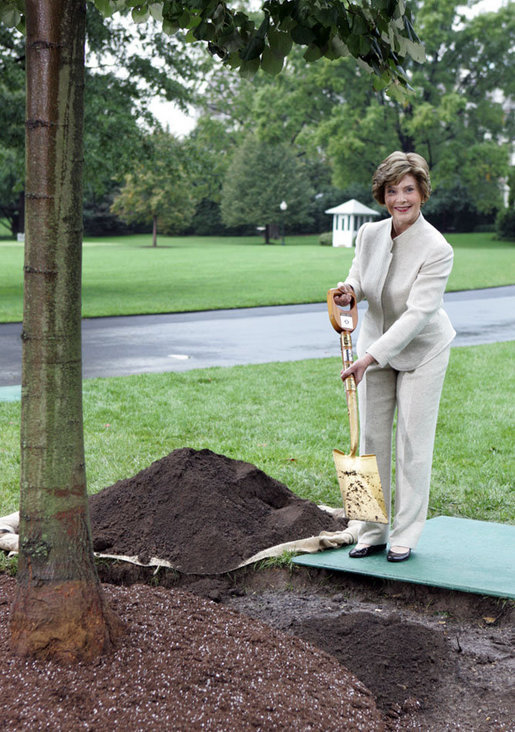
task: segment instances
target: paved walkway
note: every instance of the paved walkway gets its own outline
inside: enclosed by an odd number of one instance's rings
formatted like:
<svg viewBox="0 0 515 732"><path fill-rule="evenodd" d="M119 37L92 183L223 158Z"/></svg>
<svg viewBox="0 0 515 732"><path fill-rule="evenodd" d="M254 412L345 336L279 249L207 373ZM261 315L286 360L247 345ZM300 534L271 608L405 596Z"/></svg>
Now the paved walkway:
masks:
<svg viewBox="0 0 515 732"><path fill-rule="evenodd" d="M197 368L298 360L335 356L339 354L339 340L329 322L325 303L174 314L89 319L83 320L83 352L84 374L86 378L172 371L184 371ZM445 307L458 334L454 346L463 346L515 340L515 286L446 294ZM21 383L21 323L0 324L0 388ZM360 304L360 319L367 304Z"/></svg>

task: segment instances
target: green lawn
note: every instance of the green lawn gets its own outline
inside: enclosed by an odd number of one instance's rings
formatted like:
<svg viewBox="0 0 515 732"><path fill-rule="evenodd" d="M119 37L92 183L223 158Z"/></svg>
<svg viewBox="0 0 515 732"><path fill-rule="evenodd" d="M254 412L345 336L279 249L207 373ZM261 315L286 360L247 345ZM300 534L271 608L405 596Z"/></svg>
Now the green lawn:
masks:
<svg viewBox="0 0 515 732"><path fill-rule="evenodd" d="M172 312L323 301L328 288L346 276L353 254L352 250L318 246L318 236L287 237L285 247L278 244L266 246L261 238L161 237L158 248L152 249L150 236L93 239L85 242L83 262L83 315L87 317L128 314ZM455 248L455 266L448 285L448 290L460 290L511 284L515 283L515 248L512 243L495 240L493 234L455 234L448 237ZM11 241L0 241L0 322L19 321L22 317L22 286L23 246Z"/></svg>
<svg viewBox="0 0 515 732"><path fill-rule="evenodd" d="M328 359L200 370L187 372L88 380L84 384L85 440L89 492L96 492L119 479L129 477L178 447L208 448L236 459L250 461L286 485L300 496L318 502L341 505L332 453L334 447L348 451L349 441L344 390L339 378L340 360L337 356ZM513 358L514 342L453 349L442 398L433 471L430 515L447 515L502 522L515 521L513 432L514 420L509 396L514 392ZM19 403L0 403L0 516L17 509L19 487ZM495 365L495 376L486 383L485 364Z"/></svg>

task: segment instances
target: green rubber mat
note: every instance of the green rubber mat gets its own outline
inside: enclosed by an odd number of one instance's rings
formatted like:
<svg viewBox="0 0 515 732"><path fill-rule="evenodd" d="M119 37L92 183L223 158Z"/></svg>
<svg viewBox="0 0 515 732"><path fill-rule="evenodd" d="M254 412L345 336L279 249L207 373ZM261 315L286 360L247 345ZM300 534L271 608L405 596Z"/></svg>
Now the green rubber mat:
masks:
<svg viewBox="0 0 515 732"><path fill-rule="evenodd" d="M515 598L515 526L503 524L448 517L437 517L426 522L423 533L416 550L408 561L397 563L387 562L385 553L361 559L348 557L351 547L329 550L313 554L294 557L293 562L300 565L354 573L393 580L421 584L473 593L510 598Z"/></svg>
<svg viewBox="0 0 515 732"><path fill-rule="evenodd" d="M0 387L0 402L4 402L19 401L21 398L21 385L16 385L14 386L10 386Z"/></svg>

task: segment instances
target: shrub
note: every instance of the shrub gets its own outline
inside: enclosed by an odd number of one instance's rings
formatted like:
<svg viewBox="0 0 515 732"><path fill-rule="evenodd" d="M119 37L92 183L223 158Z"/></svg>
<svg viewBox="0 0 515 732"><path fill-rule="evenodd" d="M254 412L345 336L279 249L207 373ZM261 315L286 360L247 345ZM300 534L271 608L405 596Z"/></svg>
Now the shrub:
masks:
<svg viewBox="0 0 515 732"><path fill-rule="evenodd" d="M466 186L458 181L447 185L441 185L436 188L429 199L424 205L423 214L426 219L441 232L474 232L477 226L495 224L495 212L483 213L478 210Z"/></svg>
<svg viewBox="0 0 515 732"><path fill-rule="evenodd" d="M503 239L515 240L515 207L512 206L499 212L496 221L496 231L499 237Z"/></svg>
<svg viewBox="0 0 515 732"><path fill-rule="evenodd" d="M319 240L319 244L322 246L332 246L332 242L333 236L332 232L325 232L320 235Z"/></svg>
<svg viewBox="0 0 515 732"><path fill-rule="evenodd" d="M495 231L495 224L481 224L475 226L473 232L476 233L494 233Z"/></svg>

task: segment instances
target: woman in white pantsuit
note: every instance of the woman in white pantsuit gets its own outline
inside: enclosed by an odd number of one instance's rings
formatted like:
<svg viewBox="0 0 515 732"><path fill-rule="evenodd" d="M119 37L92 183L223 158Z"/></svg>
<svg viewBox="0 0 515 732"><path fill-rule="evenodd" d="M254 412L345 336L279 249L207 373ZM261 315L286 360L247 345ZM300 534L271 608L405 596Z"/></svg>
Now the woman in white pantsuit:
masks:
<svg viewBox="0 0 515 732"><path fill-rule="evenodd" d="M452 268L453 250L445 239L421 214L421 206L429 197L431 188L427 163L420 155L396 151L379 165L374 175L372 188L375 199L387 208L391 218L362 226L357 236L355 257L346 281L338 284L339 294L334 297L338 305L347 306L352 298L368 300L368 308L361 325L357 346L357 359L351 367L340 374L343 381L352 373L360 387L361 454L375 454L387 507L391 504L391 457L394 414L397 409L395 506L392 526L364 521L360 528L357 545L349 554L357 559L384 551L389 542L388 561L402 561L408 559L421 534L427 513L432 457L439 402L450 351L455 332L442 306L445 287Z"/></svg>

